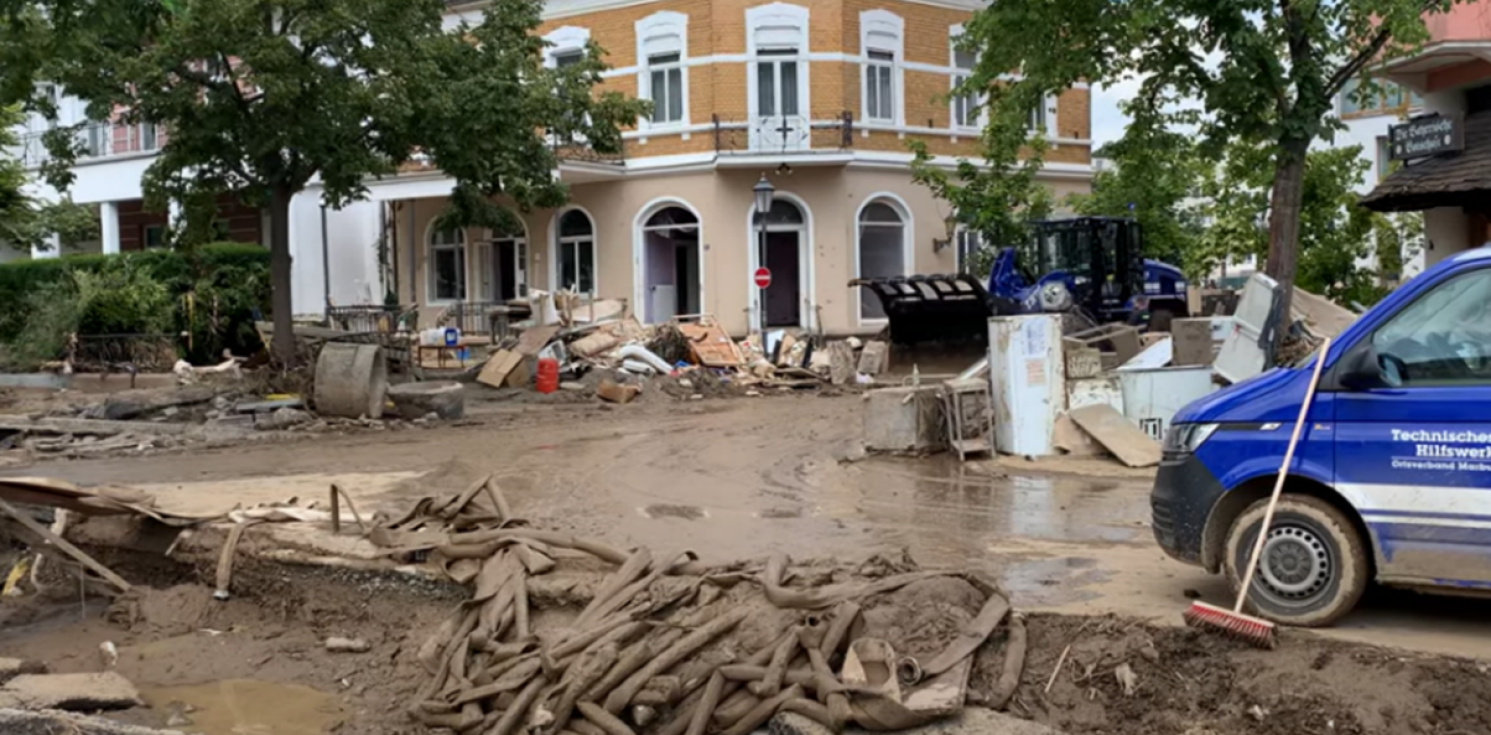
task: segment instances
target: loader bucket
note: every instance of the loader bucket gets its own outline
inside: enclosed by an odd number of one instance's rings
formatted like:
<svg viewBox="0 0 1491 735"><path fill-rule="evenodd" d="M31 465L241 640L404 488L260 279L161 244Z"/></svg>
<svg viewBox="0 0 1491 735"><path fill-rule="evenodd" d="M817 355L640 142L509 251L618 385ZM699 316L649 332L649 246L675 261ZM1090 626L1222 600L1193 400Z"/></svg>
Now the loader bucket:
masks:
<svg viewBox="0 0 1491 735"><path fill-rule="evenodd" d="M988 318L997 314L1012 313L1013 305L1001 305L975 277L968 275L914 275L891 277L854 279L849 286L870 289L879 299L888 318L890 341L899 344L981 342L987 340Z"/></svg>

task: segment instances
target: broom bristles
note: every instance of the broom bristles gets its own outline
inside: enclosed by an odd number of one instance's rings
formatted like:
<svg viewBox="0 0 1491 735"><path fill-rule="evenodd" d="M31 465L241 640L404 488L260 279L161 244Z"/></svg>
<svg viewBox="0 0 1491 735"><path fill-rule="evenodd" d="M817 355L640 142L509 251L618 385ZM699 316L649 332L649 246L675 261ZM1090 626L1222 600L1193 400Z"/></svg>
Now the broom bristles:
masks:
<svg viewBox="0 0 1491 735"><path fill-rule="evenodd" d="M1184 621L1192 627L1211 630L1239 639L1261 648L1272 649L1275 643L1275 627L1272 622L1201 602L1194 602L1183 614Z"/></svg>

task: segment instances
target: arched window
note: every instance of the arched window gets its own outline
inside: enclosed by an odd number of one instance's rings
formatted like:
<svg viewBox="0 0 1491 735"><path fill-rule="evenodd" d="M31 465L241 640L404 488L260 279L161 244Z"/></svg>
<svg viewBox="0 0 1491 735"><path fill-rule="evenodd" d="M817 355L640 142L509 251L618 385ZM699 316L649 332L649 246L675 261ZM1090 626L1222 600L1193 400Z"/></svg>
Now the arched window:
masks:
<svg viewBox="0 0 1491 735"><path fill-rule="evenodd" d="M794 203L781 199L775 199L768 214L766 223L768 227L775 226L793 227L800 226L804 223L802 211Z"/></svg>
<svg viewBox="0 0 1491 735"><path fill-rule="evenodd" d="M586 213L578 209L571 209L561 216L558 223L558 288L572 288L583 293L589 293L595 290L595 258L594 225Z"/></svg>
<svg viewBox="0 0 1491 735"><path fill-rule="evenodd" d="M466 240L464 231L458 228L432 230L429 237L429 301L463 301L466 297Z"/></svg>
<svg viewBox="0 0 1491 735"><path fill-rule="evenodd" d="M644 227L645 230L680 230L691 231L697 229L698 219L693 213L686 209L674 206L662 209L650 217Z"/></svg>
<svg viewBox="0 0 1491 735"><path fill-rule="evenodd" d="M884 201L875 201L867 205L861 210L858 223L857 276L865 278L887 277L904 275L904 261L906 225L901 213L892 205ZM886 315L878 297L869 288L860 288L860 318L864 320L885 319Z"/></svg>

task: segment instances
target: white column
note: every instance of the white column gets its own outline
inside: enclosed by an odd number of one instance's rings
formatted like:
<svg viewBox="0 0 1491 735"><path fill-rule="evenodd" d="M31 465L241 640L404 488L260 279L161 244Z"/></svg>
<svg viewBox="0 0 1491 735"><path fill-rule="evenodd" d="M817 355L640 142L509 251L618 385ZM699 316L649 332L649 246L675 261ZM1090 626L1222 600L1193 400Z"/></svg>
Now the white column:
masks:
<svg viewBox="0 0 1491 735"><path fill-rule="evenodd" d="M46 246L32 246L31 251L31 257L35 260L55 258L60 256L61 244L59 235L55 234L48 236Z"/></svg>
<svg viewBox="0 0 1491 735"><path fill-rule="evenodd" d="M112 202L102 202L99 206L99 215L101 230L102 253L106 255L118 254L121 249L121 238L117 203Z"/></svg>

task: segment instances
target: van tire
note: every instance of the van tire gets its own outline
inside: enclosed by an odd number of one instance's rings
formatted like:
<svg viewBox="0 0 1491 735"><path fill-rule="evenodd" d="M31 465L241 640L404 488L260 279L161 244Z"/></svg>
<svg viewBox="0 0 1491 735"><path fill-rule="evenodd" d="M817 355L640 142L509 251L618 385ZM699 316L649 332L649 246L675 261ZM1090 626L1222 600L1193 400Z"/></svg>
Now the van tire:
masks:
<svg viewBox="0 0 1491 735"><path fill-rule="evenodd" d="M1302 627L1328 627L1355 607L1369 583L1370 566L1366 545L1350 519L1333 505L1313 496L1286 493L1280 498L1269 537L1279 539L1273 549L1267 548L1248 595L1247 609L1254 614L1283 625ZM1235 519L1226 536L1224 570L1234 595L1240 590L1242 578L1268 505L1268 497L1253 503ZM1271 553L1276 565L1268 568Z"/></svg>

